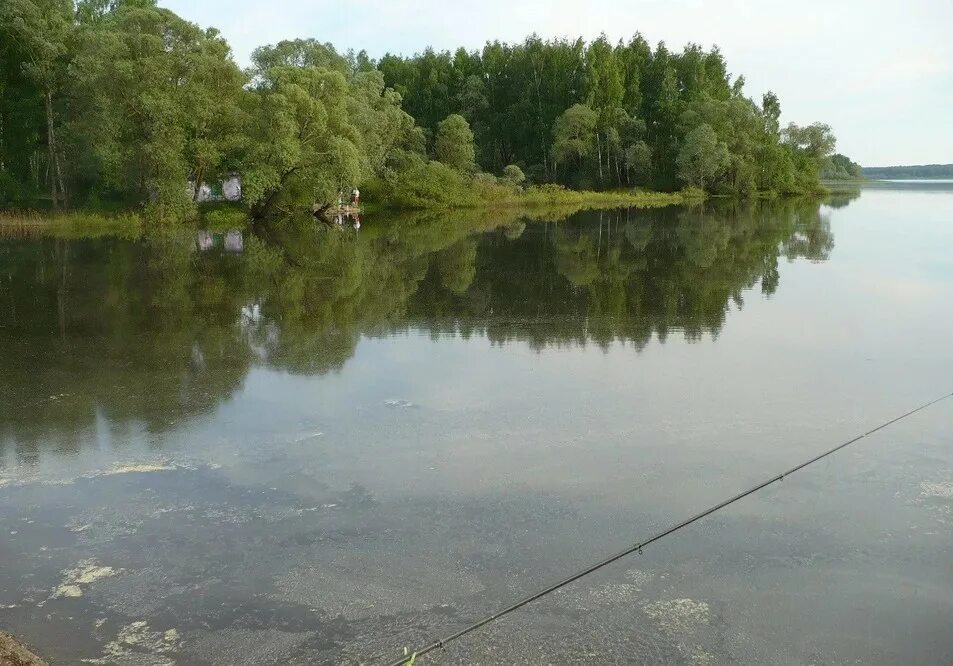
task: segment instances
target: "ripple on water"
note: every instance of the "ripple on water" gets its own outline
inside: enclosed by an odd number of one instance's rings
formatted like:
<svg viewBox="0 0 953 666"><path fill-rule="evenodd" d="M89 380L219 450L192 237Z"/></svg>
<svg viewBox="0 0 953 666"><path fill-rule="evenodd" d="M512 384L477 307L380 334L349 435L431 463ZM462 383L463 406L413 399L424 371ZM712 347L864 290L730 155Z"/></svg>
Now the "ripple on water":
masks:
<svg viewBox="0 0 953 666"><path fill-rule="evenodd" d="M703 625L708 625L710 618L710 609L707 603L693 600L688 598L662 600L643 604L642 609L648 616L656 621L662 629L671 633L679 633L690 632Z"/></svg>

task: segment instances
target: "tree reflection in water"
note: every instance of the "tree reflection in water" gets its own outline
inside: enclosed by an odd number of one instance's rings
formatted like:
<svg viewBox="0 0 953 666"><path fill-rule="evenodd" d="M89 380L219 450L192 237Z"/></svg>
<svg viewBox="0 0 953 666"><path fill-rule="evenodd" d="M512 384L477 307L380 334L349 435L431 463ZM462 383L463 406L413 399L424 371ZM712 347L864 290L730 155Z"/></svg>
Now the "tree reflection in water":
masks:
<svg viewBox="0 0 953 666"><path fill-rule="evenodd" d="M819 203L789 200L680 209L595 212L528 220L515 213L481 212L427 213L374 220L360 231L320 226L309 220L285 220L218 247L188 231L135 240L6 239L0 245L0 346L0 454L12 452L19 465L36 461L41 448L69 454L92 441L101 418L120 437L127 428L161 433L180 421L207 413L239 389L250 368L257 365L308 375L339 371L354 353L359 338L417 328L436 335L482 335L496 343L519 341L538 348L554 345L625 342L641 349L655 337L661 343L674 331L694 340L720 332L731 305L742 306L745 291L758 285L767 296L778 290L780 259L824 260L832 249L833 237Z"/></svg>

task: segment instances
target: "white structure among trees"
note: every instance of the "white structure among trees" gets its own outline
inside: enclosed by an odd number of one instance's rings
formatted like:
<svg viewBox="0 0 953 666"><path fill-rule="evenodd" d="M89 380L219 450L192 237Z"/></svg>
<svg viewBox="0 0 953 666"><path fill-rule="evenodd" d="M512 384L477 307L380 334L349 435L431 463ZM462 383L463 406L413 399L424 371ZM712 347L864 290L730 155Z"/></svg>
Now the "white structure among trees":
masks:
<svg viewBox="0 0 953 666"><path fill-rule="evenodd" d="M240 201L242 197L242 184L240 175L233 173L218 181L203 182L196 196L194 179L189 180L187 194L197 202Z"/></svg>

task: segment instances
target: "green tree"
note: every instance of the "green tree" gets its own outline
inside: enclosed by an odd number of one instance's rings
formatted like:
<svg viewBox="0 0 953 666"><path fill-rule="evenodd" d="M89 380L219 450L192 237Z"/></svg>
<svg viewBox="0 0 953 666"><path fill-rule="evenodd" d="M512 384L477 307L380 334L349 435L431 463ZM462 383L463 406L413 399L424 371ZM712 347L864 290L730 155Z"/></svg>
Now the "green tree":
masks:
<svg viewBox="0 0 953 666"><path fill-rule="evenodd" d="M281 210L288 211L315 204L326 208L336 201L339 192L362 178L362 167L359 130L351 123L348 111L348 83L342 73L318 67L298 67L281 65L255 73L260 85L249 109L251 148L245 160L244 191L247 202L257 217L265 217Z"/></svg>
<svg viewBox="0 0 953 666"><path fill-rule="evenodd" d="M652 161L651 148L643 141L638 141L626 147L625 152L625 163L629 180L637 184L644 184L648 183L651 177L652 169Z"/></svg>
<svg viewBox="0 0 953 666"><path fill-rule="evenodd" d="M578 162L593 154L598 116L590 107L582 104L575 104L563 112L556 121L554 133L553 154L556 161L560 163L564 163L574 159Z"/></svg>
<svg viewBox="0 0 953 666"><path fill-rule="evenodd" d="M832 155L824 161L821 173L821 178L827 180L854 180L863 178L863 171L859 164L855 163L846 156L838 153Z"/></svg>
<svg viewBox="0 0 953 666"><path fill-rule="evenodd" d="M618 124L624 93L622 69L616 64L615 53L604 34L590 44L586 52L586 60L588 84L587 105L595 111L598 117L596 136L596 151L600 183L604 178L603 157L605 157L606 169L609 169L610 150L608 133L615 131ZM612 142L618 147L619 141Z"/></svg>
<svg viewBox="0 0 953 666"><path fill-rule="evenodd" d="M836 146L836 140L827 124L819 123L814 123L808 126L799 126L791 122L782 132L781 137L785 147L789 150L794 167L794 175L795 187L797 191L807 192L819 189L819 179L821 170Z"/></svg>
<svg viewBox="0 0 953 666"><path fill-rule="evenodd" d="M160 218L179 218L191 209L185 186L190 175L201 181L236 163L243 145L241 103L245 78L231 59L228 46L215 30L203 30L149 0L105 4L93 1L82 3L71 69L69 139L76 156L71 162L72 178L79 188L93 195L118 199L128 204L146 205Z"/></svg>
<svg viewBox="0 0 953 666"><path fill-rule="evenodd" d="M687 184L704 190L727 168L729 161L728 149L723 142L719 141L717 135L710 125L702 123L690 131L687 135L677 158L678 172L680 179Z"/></svg>
<svg viewBox="0 0 953 666"><path fill-rule="evenodd" d="M503 168L503 177L505 181L515 186L519 186L525 182L526 177L523 171L519 166L510 164Z"/></svg>
<svg viewBox="0 0 953 666"><path fill-rule="evenodd" d="M775 93L769 91L762 96L762 108L764 120L765 131L771 136L778 137L780 132L780 118L781 112L780 101Z"/></svg>
<svg viewBox="0 0 953 666"><path fill-rule="evenodd" d="M467 121L461 116L457 114L451 114L439 123L435 143L435 155L437 160L458 171L465 173L473 172L475 166L475 159L474 136Z"/></svg>

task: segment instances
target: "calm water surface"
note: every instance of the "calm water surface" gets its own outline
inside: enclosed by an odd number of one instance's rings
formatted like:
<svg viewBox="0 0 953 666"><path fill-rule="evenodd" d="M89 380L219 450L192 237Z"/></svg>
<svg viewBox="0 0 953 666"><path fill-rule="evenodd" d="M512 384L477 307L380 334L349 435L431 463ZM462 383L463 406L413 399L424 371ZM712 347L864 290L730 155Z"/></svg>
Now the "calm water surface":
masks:
<svg viewBox="0 0 953 666"><path fill-rule="evenodd" d="M0 623L57 663L168 664L375 663L451 632L487 612L953 388L953 187L880 186L818 204L790 203L584 214L540 220L460 214L365 220L360 230L281 224L254 234L173 234L159 238L67 240L9 233L0 239ZM952 663L953 654L953 400L941 403L437 653L426 663Z"/></svg>

